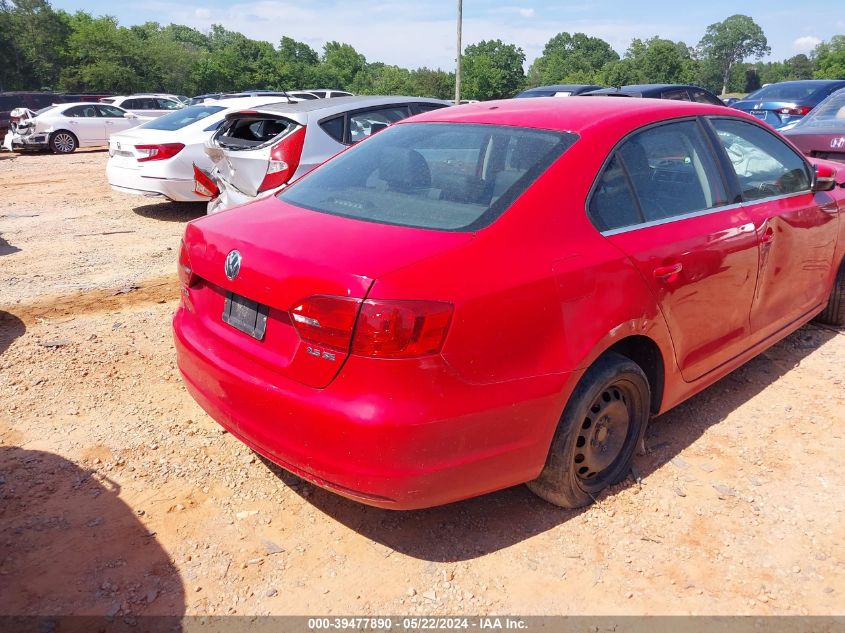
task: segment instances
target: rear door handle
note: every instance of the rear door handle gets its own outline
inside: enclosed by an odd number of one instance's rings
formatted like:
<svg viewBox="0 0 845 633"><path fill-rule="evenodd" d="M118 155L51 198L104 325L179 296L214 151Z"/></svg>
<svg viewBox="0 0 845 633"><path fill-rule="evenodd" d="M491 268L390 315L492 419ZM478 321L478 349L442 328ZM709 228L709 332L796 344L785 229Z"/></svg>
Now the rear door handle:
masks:
<svg viewBox="0 0 845 633"><path fill-rule="evenodd" d="M653 272L655 278L663 280L667 280L672 277L680 273L683 269L683 264L679 262L674 264L656 267Z"/></svg>

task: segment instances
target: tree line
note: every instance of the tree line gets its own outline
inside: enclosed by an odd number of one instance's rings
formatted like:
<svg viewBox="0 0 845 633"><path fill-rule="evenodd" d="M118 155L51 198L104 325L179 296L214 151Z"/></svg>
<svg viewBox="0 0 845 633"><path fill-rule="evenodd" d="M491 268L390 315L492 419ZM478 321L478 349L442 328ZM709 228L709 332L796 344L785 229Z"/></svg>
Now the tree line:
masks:
<svg viewBox="0 0 845 633"><path fill-rule="evenodd" d="M214 24L206 33L183 25L151 22L128 27L121 26L115 18L53 9L48 0L0 0L0 91L51 89L68 92L101 92L124 93L155 91L189 95L257 89L338 88L361 94L400 94L450 98L454 95L454 73L440 69L410 69L369 61L349 44L330 40L319 52L307 44L283 35L275 46ZM771 52L762 29L749 16L735 15L708 27L697 47L656 37L633 40L621 58L605 40L580 33L561 32L549 40L543 51L525 73L525 52L517 45L492 39L466 46L462 59L462 97L479 100L510 97L526 87L558 83L591 83L609 85L640 83L694 83L718 92L749 92L763 84L790 79L845 78L845 36L839 35L819 44L810 55L799 54L783 61L758 61Z"/></svg>

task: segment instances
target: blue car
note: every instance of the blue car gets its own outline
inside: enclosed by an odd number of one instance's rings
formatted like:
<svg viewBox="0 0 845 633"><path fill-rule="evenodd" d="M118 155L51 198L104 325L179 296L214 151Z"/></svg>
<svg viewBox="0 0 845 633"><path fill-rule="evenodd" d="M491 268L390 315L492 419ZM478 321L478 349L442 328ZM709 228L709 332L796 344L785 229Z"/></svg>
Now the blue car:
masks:
<svg viewBox="0 0 845 633"><path fill-rule="evenodd" d="M765 86L730 106L750 113L777 129L798 121L829 95L838 89L845 88L845 80L799 80L775 83Z"/></svg>

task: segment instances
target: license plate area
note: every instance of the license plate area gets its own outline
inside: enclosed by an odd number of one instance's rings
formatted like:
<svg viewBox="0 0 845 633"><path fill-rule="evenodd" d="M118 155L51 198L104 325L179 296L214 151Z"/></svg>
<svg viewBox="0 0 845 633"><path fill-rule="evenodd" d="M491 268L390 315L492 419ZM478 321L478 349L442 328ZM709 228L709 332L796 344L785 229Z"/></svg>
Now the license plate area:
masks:
<svg viewBox="0 0 845 633"><path fill-rule="evenodd" d="M256 302L231 292L227 292L222 317L223 321L238 330L258 340L263 340L265 335L269 310L268 306Z"/></svg>

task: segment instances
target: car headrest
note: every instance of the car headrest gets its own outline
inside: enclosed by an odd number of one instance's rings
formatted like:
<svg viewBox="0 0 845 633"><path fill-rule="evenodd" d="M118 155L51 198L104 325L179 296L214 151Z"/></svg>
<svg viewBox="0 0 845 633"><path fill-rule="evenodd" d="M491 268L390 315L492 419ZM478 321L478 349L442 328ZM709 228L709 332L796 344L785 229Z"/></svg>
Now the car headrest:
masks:
<svg viewBox="0 0 845 633"><path fill-rule="evenodd" d="M379 165L379 177L387 183L389 188L396 191L410 191L431 187L431 174L427 163L422 155L415 150L402 148L388 147L383 150Z"/></svg>
<svg viewBox="0 0 845 633"><path fill-rule="evenodd" d="M630 140L623 145L619 151L625 166L632 178L640 176L650 175L650 168L646 152L640 143L636 140Z"/></svg>
<svg viewBox="0 0 845 633"><path fill-rule="evenodd" d="M547 153L550 146L548 140L527 136L518 140L514 147L510 162L513 169L527 170L539 161L539 158Z"/></svg>

